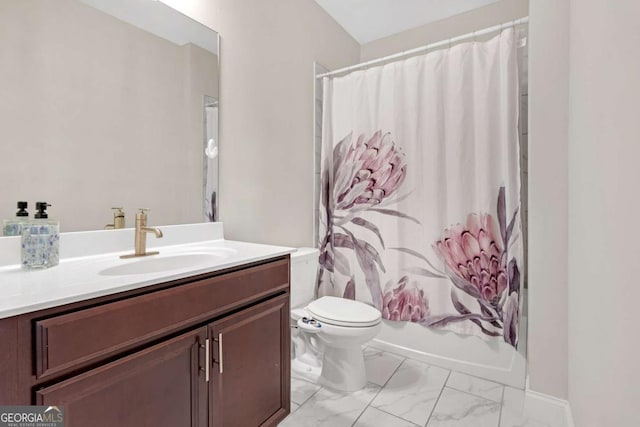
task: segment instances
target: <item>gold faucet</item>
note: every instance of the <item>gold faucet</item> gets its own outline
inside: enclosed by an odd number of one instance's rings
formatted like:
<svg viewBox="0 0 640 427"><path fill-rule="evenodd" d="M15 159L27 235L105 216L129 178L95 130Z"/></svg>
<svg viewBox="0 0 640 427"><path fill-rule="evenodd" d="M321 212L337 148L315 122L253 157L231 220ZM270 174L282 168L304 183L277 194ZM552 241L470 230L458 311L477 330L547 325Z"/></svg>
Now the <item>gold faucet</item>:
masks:
<svg viewBox="0 0 640 427"><path fill-rule="evenodd" d="M113 224L109 224L105 226L105 229L122 229L126 227L125 218L125 214L122 207L115 207L111 209L114 210L114 214Z"/></svg>
<svg viewBox="0 0 640 427"><path fill-rule="evenodd" d="M135 240L135 253L127 255L121 256L122 259L155 255L159 253L158 251L150 252L146 252L146 241L147 233L154 233L157 238L162 238L163 234L160 229L153 227L147 227L147 211L150 209L143 208L139 208L139 212L136 215Z"/></svg>

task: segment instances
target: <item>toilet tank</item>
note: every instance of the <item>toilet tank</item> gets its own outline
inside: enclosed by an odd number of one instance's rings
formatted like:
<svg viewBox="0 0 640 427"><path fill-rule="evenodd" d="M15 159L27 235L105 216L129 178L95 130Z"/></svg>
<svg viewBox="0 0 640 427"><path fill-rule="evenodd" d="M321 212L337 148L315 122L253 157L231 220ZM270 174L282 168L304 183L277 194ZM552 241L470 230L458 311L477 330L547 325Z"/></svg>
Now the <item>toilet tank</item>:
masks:
<svg viewBox="0 0 640 427"><path fill-rule="evenodd" d="M291 254L291 265L290 288L291 308L304 307L315 298L316 282L318 267L319 250L314 248L298 248L295 252Z"/></svg>

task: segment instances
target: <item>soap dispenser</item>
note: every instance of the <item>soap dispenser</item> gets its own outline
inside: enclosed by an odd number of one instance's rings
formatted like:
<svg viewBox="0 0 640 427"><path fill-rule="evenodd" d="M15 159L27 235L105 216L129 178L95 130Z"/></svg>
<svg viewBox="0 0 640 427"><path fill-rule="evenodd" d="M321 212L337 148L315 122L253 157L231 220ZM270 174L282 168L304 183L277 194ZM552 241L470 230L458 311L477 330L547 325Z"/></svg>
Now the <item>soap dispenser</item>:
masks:
<svg viewBox="0 0 640 427"><path fill-rule="evenodd" d="M26 210L28 206L28 203L24 201L18 201L17 204L18 211L16 214L16 218L4 221L3 232L4 236L21 236L24 225L29 221L28 217L28 213Z"/></svg>
<svg viewBox="0 0 640 427"><path fill-rule="evenodd" d="M46 209L51 205L45 202L37 202L35 218L24 226L22 234L22 268L26 270L44 269L58 265L59 261L59 222L49 219Z"/></svg>

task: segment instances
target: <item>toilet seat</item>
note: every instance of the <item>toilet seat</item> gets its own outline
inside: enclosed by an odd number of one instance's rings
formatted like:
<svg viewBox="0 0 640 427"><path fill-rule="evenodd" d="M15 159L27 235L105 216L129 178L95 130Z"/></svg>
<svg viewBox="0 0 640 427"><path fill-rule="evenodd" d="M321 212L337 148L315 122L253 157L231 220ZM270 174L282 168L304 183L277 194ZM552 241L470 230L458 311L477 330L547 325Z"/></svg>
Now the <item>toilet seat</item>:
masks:
<svg viewBox="0 0 640 427"><path fill-rule="evenodd" d="M351 327L358 328L375 326L381 322L381 313L373 307L361 302L337 297L326 296L318 299L310 303L305 310L315 319L330 325L345 327Z"/></svg>

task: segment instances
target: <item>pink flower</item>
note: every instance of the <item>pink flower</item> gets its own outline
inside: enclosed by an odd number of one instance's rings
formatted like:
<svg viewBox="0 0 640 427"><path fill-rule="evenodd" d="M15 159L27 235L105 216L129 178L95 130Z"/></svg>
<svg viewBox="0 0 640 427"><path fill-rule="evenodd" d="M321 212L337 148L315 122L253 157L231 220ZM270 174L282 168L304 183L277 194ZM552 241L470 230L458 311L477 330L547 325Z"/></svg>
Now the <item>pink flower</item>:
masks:
<svg viewBox="0 0 640 427"><path fill-rule="evenodd" d="M470 214L465 225L460 224L445 230L443 239L434 243L434 250L446 265L447 271L454 285L472 296L496 305L508 285L506 255L498 226L492 216L488 214Z"/></svg>
<svg viewBox="0 0 640 427"><path fill-rule="evenodd" d="M351 133L339 143L334 154L334 188L335 208L345 210L357 206L365 208L379 204L386 198L390 197L400 186L405 179L407 167L404 154L391 138L389 133L382 135L382 131L377 131L366 143L364 134L360 135L355 144L351 143Z"/></svg>
<svg viewBox="0 0 640 427"><path fill-rule="evenodd" d="M382 317L389 320L418 322L426 318L429 314L429 310L428 301L424 295L424 291L416 288L418 287L405 288L409 280L407 276L403 276L398 283L398 287L386 291L383 297L383 302Z"/></svg>

